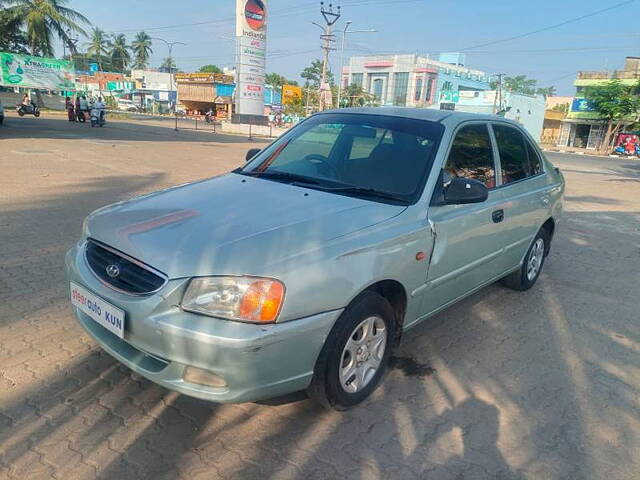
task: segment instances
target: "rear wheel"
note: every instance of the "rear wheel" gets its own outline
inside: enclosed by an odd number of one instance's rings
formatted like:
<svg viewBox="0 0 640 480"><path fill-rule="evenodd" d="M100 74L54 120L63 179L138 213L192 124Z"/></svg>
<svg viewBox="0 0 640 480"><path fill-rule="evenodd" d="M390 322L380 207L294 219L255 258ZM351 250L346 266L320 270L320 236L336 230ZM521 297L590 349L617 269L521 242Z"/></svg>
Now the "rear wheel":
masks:
<svg viewBox="0 0 640 480"><path fill-rule="evenodd" d="M36 118L40 116L40 112L39 111L35 111L37 112L34 112L34 115Z"/></svg>
<svg viewBox="0 0 640 480"><path fill-rule="evenodd" d="M18 110L18 115L21 117L25 116L24 115L24 111L20 110Z"/></svg>
<svg viewBox="0 0 640 480"><path fill-rule="evenodd" d="M386 368L391 351L392 340L395 336L394 312L388 301L375 292L365 292L348 307L335 325L326 341L315 367L313 380L308 390L310 396L326 407L338 410L345 410L363 401L375 390Z"/></svg>
<svg viewBox="0 0 640 480"><path fill-rule="evenodd" d="M525 259L520 269L504 278L502 282L504 285L515 290L522 291L530 289L536 282L541 272L549 247L549 235L543 227L537 234L525 257Z"/></svg>

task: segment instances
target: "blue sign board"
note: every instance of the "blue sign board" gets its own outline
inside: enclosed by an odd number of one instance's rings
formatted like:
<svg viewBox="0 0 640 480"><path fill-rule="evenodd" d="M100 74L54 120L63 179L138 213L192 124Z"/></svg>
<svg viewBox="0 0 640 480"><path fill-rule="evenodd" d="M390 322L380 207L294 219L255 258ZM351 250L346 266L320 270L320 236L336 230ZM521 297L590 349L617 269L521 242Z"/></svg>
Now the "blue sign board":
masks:
<svg viewBox="0 0 640 480"><path fill-rule="evenodd" d="M587 99L581 98L574 98L572 102L571 109L572 112L594 112L595 110L594 106Z"/></svg>

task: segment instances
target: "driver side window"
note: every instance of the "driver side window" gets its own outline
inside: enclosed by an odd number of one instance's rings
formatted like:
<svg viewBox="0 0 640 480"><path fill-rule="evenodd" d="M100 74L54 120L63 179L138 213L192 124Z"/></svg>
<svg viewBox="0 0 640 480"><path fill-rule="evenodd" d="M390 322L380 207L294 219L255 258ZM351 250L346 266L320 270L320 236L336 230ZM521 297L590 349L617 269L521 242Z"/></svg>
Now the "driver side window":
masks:
<svg viewBox="0 0 640 480"><path fill-rule="evenodd" d="M449 180L454 177L468 178L480 181L488 188L496 187L494 158L492 144L486 124L473 124L460 128L455 137L445 167L445 175Z"/></svg>

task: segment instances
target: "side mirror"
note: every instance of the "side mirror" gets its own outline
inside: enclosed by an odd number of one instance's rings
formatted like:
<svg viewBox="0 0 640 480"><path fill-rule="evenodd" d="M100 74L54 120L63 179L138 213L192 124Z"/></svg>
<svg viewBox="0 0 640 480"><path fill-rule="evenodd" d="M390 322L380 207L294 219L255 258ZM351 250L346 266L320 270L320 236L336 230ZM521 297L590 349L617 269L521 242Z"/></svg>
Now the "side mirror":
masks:
<svg viewBox="0 0 640 480"><path fill-rule="evenodd" d="M261 150L262 149L257 148L253 148L249 150L248 151L245 158L245 159L247 162L249 161L258 154Z"/></svg>
<svg viewBox="0 0 640 480"><path fill-rule="evenodd" d="M485 185L481 182L476 180L457 177L452 179L448 186L445 188L444 195L444 200L446 204L462 204L481 203L487 200L489 191Z"/></svg>

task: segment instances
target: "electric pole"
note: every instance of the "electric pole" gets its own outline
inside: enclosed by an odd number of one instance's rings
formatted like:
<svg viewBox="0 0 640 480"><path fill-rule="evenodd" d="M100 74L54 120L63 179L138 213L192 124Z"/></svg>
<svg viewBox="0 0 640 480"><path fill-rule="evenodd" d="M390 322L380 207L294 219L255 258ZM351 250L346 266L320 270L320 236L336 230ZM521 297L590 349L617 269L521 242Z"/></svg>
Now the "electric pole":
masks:
<svg viewBox="0 0 640 480"><path fill-rule="evenodd" d="M322 112L326 107L327 100L326 98L327 84L326 80L329 61L329 55L330 51L334 50L335 37L332 33L332 26L337 22L341 15L341 7L337 6L337 11L334 12L332 4L329 4L328 9L325 9L324 2L320 2L321 8L321 13L325 21L325 26L323 27L317 24L323 31L321 37L322 43L323 41L322 47L324 51L322 71L320 85L320 103L319 108ZM330 93L330 86L328 90Z"/></svg>

